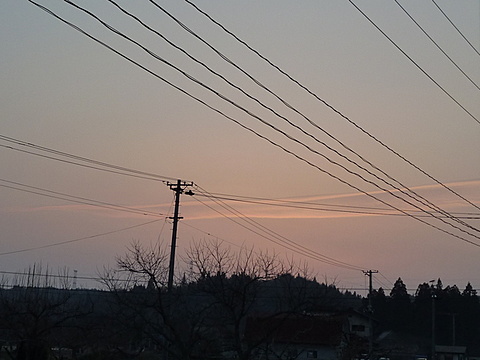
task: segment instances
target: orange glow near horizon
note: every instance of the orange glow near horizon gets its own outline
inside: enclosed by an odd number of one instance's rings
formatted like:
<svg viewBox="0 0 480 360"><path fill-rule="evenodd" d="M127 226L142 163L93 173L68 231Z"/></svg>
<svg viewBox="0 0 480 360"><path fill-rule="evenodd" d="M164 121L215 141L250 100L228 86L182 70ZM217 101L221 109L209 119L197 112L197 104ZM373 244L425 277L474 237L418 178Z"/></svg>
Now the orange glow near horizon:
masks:
<svg viewBox="0 0 480 360"><path fill-rule="evenodd" d="M361 193L350 193L346 194L338 194L276 199L274 203L281 206L272 205L244 203L235 201L224 201L246 217L272 219L320 219L353 218L399 215L397 211L390 209ZM149 216L140 214L136 215L126 212L120 212L105 208L79 204L72 204L68 205L55 205L28 207L11 207L3 212L20 213L48 211L53 212L58 211L89 212L94 211L102 216L125 218L135 218ZM215 206L215 202L209 199L198 201L192 200L187 197L183 197L181 203L181 210L188 215L189 220L215 219L236 216L221 208L221 214L209 208ZM419 191L428 191L428 197L433 199L436 204L447 210L460 211L469 205L461 202L459 199L451 200L452 196L439 184L414 186L410 190ZM474 196L480 192L480 180L450 183L446 185L476 202L480 203ZM171 207L171 203L160 203L162 204L129 205L125 207L133 209L158 212L159 217L168 216L167 212ZM323 210L289 208L296 205L303 206L317 206ZM387 196L387 192L375 191L368 194L379 196ZM337 208L338 211L326 209L328 207ZM398 193L398 189L391 191Z"/></svg>

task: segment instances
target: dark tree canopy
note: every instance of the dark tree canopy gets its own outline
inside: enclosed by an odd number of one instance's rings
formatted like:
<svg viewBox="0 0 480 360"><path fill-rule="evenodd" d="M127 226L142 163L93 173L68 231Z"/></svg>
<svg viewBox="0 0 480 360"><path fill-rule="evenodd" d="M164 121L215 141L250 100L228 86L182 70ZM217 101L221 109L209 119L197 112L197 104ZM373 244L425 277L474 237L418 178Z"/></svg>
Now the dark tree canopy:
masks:
<svg viewBox="0 0 480 360"><path fill-rule="evenodd" d="M43 360L62 357L53 349L69 349L72 359L81 359L79 349L88 349L94 358L111 359L133 359L162 358L189 360L234 358L240 360L254 360L267 344L263 338L258 341L245 341L245 328L249 320L260 315L283 321L286 317L312 314L323 316L341 311L374 314L376 338L388 333L402 334L411 339L419 349L430 349L432 321L434 317L437 344L452 344L470 346L480 343L480 305L476 290L468 282L463 292L455 285L445 285L440 281L419 284L414 294L409 294L406 285L399 276L388 295L382 287L372 291L371 296L363 299L354 293L338 290L334 284L321 284L303 268L280 262L276 254L256 254L249 249L236 254L214 242L190 249L191 273L179 276L178 283L169 291L166 286L166 272L168 259L160 248L146 249L136 242L126 255L118 259L119 272L105 275L104 282L109 286L107 291L58 288L30 282L0 290L0 338L12 349L8 357L13 360Z"/></svg>
<svg viewBox="0 0 480 360"><path fill-rule="evenodd" d="M402 300L410 298L406 286L401 278L398 278L394 284L394 285L390 293L390 297L395 300Z"/></svg>

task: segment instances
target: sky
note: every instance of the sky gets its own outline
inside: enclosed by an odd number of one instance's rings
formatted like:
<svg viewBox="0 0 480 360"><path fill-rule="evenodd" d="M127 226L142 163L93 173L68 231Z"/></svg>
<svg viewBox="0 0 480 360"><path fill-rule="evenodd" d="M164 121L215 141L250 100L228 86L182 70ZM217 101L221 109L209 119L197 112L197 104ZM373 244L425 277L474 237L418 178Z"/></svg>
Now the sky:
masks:
<svg viewBox="0 0 480 360"><path fill-rule="evenodd" d="M378 270L373 287L390 288L399 276L413 292L418 284L436 279L463 289L468 282L480 290L480 87L480 1L285 1L119 1L78 0L67 2L49 0L17 1L0 2L0 229L0 273L6 277L40 263L44 268L77 270L79 286L92 287L92 279L111 267L133 241L170 246L174 193L167 182L192 182L193 196L181 195L177 250L177 275L188 247L200 241L219 241L235 250L244 247L277 253L282 258L305 262L317 278L363 294L368 282L362 270ZM110 25L108 29L91 15Z"/></svg>

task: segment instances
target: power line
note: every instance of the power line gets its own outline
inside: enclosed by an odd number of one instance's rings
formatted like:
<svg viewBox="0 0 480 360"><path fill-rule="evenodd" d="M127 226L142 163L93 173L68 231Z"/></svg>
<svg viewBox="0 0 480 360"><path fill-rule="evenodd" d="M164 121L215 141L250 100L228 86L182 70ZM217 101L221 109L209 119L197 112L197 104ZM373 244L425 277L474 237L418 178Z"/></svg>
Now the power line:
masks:
<svg viewBox="0 0 480 360"><path fill-rule="evenodd" d="M325 208L325 209L318 208L319 205L328 206L333 206L347 208L353 208L380 211L386 209L367 207L360 207L345 205L337 205L297 202L282 200L283 203L287 202L293 204L272 204L264 201L275 202L279 202L279 200L261 198L243 197L251 200L244 200L233 198L239 195L219 194L212 193L212 196L226 200L241 202L246 202L265 205L287 207L311 210L328 211L351 213L378 215L405 216L404 214L361 211ZM90 166L74 162L66 161L65 160L23 150L14 148L10 146L0 145L2 147L27 153L33 155L40 156L48 159L66 162L75 165L84 166L98 170L111 172L117 174L137 177L142 179L157 180L157 177L162 178L165 180L170 178L164 176L142 172L137 170L129 169L128 170L133 172L149 174L150 177L139 176ZM40 148L39 146L34 144L0 135L0 139L5 140L19 144L28 144L28 146L35 148ZM476 213L461 213L455 216L456 218L474 220L479 219ZM82 158L75 155L69 154L44 147L40 147L49 151L63 154L73 158ZM31 187L32 188L51 192L51 191L39 188ZM12 189L24 191L25 190L11 187ZM117 166L109 164L108 167L117 167ZM28 186L22 183L17 185ZM83 200L94 201L92 200L83 198ZM94 204L86 203L88 205L95 206ZM97 161L91 160L92 162L101 163ZM310 206L304 206L301 204L312 205ZM71 201L71 199L62 199L64 200ZM116 206L115 205L106 203L108 205ZM102 162L103 165L108 163ZM127 168L119 167L126 170ZM68 194L61 194L69 196ZM44 194L38 194L45 196Z"/></svg>
<svg viewBox="0 0 480 360"><path fill-rule="evenodd" d="M394 283L390 280L381 272L379 272L379 275L383 277L390 285L393 289Z"/></svg>
<svg viewBox="0 0 480 360"><path fill-rule="evenodd" d="M330 258L322 254L318 253L299 244L285 237L280 235L264 226L260 224L256 221L243 214L227 204L221 201L214 201L235 216L253 226L261 231L274 236L275 238L283 243L288 243L289 246L293 246L303 252L305 251L309 252L326 259L332 261L338 262L344 265L352 266L352 265ZM205 194L206 191L197 186L197 189ZM204 203L207 206L217 212L218 211L209 206ZM354 266L356 271L361 268ZM229 217L224 215L223 213L219 212L222 216Z"/></svg>
<svg viewBox="0 0 480 360"><path fill-rule="evenodd" d="M67 275L51 274L39 274L35 273L34 276L44 277L48 277L64 279L72 279L74 278ZM0 270L0 274L12 275L21 276L32 276L32 273L27 272L11 271L6 271ZM77 279L86 280L101 280L101 279L97 277L77 276Z"/></svg>
<svg viewBox="0 0 480 360"><path fill-rule="evenodd" d="M221 200L239 202L243 203L263 205L279 207L300 209L329 212L336 212L371 215L394 216L406 216L401 213L385 212L386 208L381 208L358 206L334 204L322 204L311 202L300 202L288 200L284 200L242 196L234 195L209 193L209 195L199 194L197 195ZM480 220L480 214L474 213L456 213L455 217L464 220ZM427 217L427 215L418 214L415 216L423 217ZM403 211L408 212L408 209Z"/></svg>
<svg viewBox="0 0 480 360"><path fill-rule="evenodd" d="M362 193L374 199L427 225L461 240L476 246L480 246L476 243L461 236L448 231L405 212L398 208L382 200L333 174L290 150L255 131L200 99L194 96L187 91L174 84L132 59L75 25L59 16L47 8L31 0L30 2L91 39L112 51L123 58L132 63L193 99L199 102L215 112L230 120L259 137L318 170ZM209 87L179 68L163 59L134 40L128 39L139 46L152 56L178 71L190 80L210 91L222 99L233 105L262 122L266 125L275 129L271 124L266 123L260 118L246 109L240 106L217 91ZM470 233L437 217L440 221L474 237L478 237ZM107 24L105 24L110 30L127 39L127 36L117 31ZM287 134L281 132L288 138L293 141L299 142ZM379 186L361 177L366 181L374 185ZM346 169L351 174L352 172ZM430 214L434 217L436 215Z"/></svg>
<svg viewBox="0 0 480 360"><path fill-rule="evenodd" d="M74 165L90 169L98 170L104 172L127 176L137 178L149 180L159 181L157 178L153 177L142 176L108 169L90 165L80 163L59 158L38 153L31 151L20 149L10 146L0 144L0 147L10 150L12 150L35 156L40 157L51 160L53 160L72 165ZM159 180L164 182L167 180Z"/></svg>
<svg viewBox="0 0 480 360"><path fill-rule="evenodd" d="M265 62L317 100L349 123L393 154L424 175L470 205L479 210L480 210L480 207L452 189L447 186L405 157L392 148L348 117L315 93L266 57L257 50L252 47L238 36L212 17L206 12L201 9L195 4L189 0L183 0L221 29Z"/></svg>
<svg viewBox="0 0 480 360"><path fill-rule="evenodd" d="M63 245L67 244L91 239L116 233L125 231L144 226L163 220L161 219L156 219L151 221L150 221L120 229L110 231L93 235L83 237L64 241L38 246L5 252L0 253L0 256L2 256L20 253L32 251L47 248Z"/></svg>
<svg viewBox="0 0 480 360"><path fill-rule="evenodd" d="M181 223L184 225L193 229L210 237L214 237L216 239L221 240L221 241L232 245L238 247L242 247L237 244L215 235L207 231L201 229L192 225L187 223L188 220L185 221Z"/></svg>
<svg viewBox="0 0 480 360"><path fill-rule="evenodd" d="M280 201L281 202L272 202L276 200L263 199L265 201L257 200L250 200L238 198L231 196L223 196L213 195L197 194L200 196L204 196L210 199L238 202L252 204L272 206L278 207L299 209L319 211L329 212L327 211L338 212L356 214L379 215L387 215L402 216L404 214L367 211L329 208L321 208L319 204L311 203L310 207L306 205L300 205L303 203L298 203L298 205L294 205L295 202L284 203ZM337 206L335 205L326 205L329 206Z"/></svg>
<svg viewBox="0 0 480 360"><path fill-rule="evenodd" d="M475 48L475 47L462 32L454 23L450 18L442 9L435 0L432 0L432 1L438 9L448 21L455 29L467 43L477 54L478 55L480 56L480 54L479 50Z"/></svg>
<svg viewBox="0 0 480 360"><path fill-rule="evenodd" d="M480 90L480 88L471 77L468 76L465 72L446 52L426 31L413 17L399 2L398 0L395 0L395 2L404 12L414 23L424 34L442 53L467 79L478 89L476 90Z"/></svg>
<svg viewBox="0 0 480 360"><path fill-rule="evenodd" d="M0 182L4 182L8 184L16 185L22 187L0 184L1 188L2 187L25 192L55 199L64 200L69 202L78 203L90 206L104 208L112 210L120 211L143 215L160 217L165 217L164 214L152 212L147 210L138 209L90 199L76 196L32 186L16 182L3 179L0 179Z"/></svg>
<svg viewBox="0 0 480 360"><path fill-rule="evenodd" d="M363 268L340 261L327 256L312 250L289 239L271 230L226 204L217 200L216 203L240 220L248 224L246 225L242 224L240 221L236 220L216 209L210 206L204 202L194 197L193 198L207 207L240 226L272 242L298 254L302 255L315 260L336 266L346 268L352 270L360 271ZM205 191L197 186L197 189L205 193Z"/></svg>
<svg viewBox="0 0 480 360"><path fill-rule="evenodd" d="M52 154L70 159L76 160L76 162L55 157L45 155L0 144L1 147L49 159L80 166L127 176L137 177L143 179L160 181L164 182L171 181L175 178L165 176L116 165L105 162L84 157L61 151L46 147L22 140L17 139L4 135L0 134L0 140L1 140L21 146ZM86 163L86 164L79 163L78 161ZM87 164L93 164L91 165L85 165Z"/></svg>
<svg viewBox="0 0 480 360"><path fill-rule="evenodd" d="M59 279L69 280L73 280L73 276L58 274L52 274L50 273L46 274L38 273L32 274L31 272L25 271L24 272L16 271L0 270L0 274L8 275L21 276L28 277L33 275L37 277L45 277ZM341 286L333 285L335 289L341 292L350 291L363 291L367 290L367 286L359 287L354 285L350 286ZM142 282L141 279L136 278L135 280L128 278L111 278L108 279L117 282L133 282L137 283ZM77 279L82 280L93 280L98 282L102 282L106 279L100 277L88 276L77 276ZM407 291L412 293L418 290L418 286L417 288L407 288ZM393 287L393 283L391 287L381 287L386 291L391 291ZM50 287L48 288L41 288L42 290L49 291L54 291L56 290ZM101 291L96 294L103 294L107 295L111 292L105 291ZM144 279L143 283L146 285L148 283L148 279ZM474 290L480 293L480 288ZM275 286L274 288L282 288L279 286ZM322 285L328 286L328 284L324 284ZM268 296L264 298L272 298ZM15 284L10 285L15 287ZM323 283L318 283L321 285ZM1 288L5 288L4 286Z"/></svg>
<svg viewBox="0 0 480 360"><path fill-rule="evenodd" d="M350 4L356 8L380 33L411 62L432 82L446 95L453 101L467 114L475 121L480 125L480 120L469 111L454 97L443 87L429 74L411 57L390 37L363 11L352 1L354 0L349 0Z"/></svg>
<svg viewBox="0 0 480 360"><path fill-rule="evenodd" d="M206 45L224 60L236 68L262 88L271 94L289 108L304 118L305 120L346 149L354 154L373 168L379 171L389 179L400 185L400 188L367 169L317 138L276 111L228 80L223 76L213 70L205 64L192 56L187 52L169 40L164 36L146 24L137 17L124 9L112 0L108 0L112 3L124 13L137 21L150 31L159 36L169 44L186 55L192 60L206 68L206 69L226 82L231 86L240 91L246 96L274 114L302 133L325 147L330 151L389 186L425 206L444 215L445 217L453 220L464 226L476 231L480 231L462 220L455 217L412 190L382 170L319 126L301 112L289 104L275 93L236 64L201 37L194 32L169 12L152 0L149 1L171 18L189 33ZM346 171L352 174L359 175L348 170L336 162L333 162L330 157L323 155L293 138L254 115L247 113L283 135L305 147L312 152L322 157L333 164L339 166ZM391 193L390 190L382 188L375 184L379 188L384 191L431 216L428 212L404 199ZM118 34L117 30L113 29L107 24L90 12L82 9L106 26L112 31ZM364 182L366 178L360 176ZM121 36L125 37L122 33ZM241 110L245 111L242 107Z"/></svg>
<svg viewBox="0 0 480 360"><path fill-rule="evenodd" d="M356 176L365 182L372 185L389 194L399 200L401 200L447 225L452 227L457 230L474 237L480 240L480 237L465 230L447 221L431 212L429 212L385 188L357 173L351 170L327 156L321 153L277 127L266 121L251 111L244 107L207 85L147 48L143 45L115 28L104 21L90 11L68 0L64 0L69 4L92 17L112 32L139 47L151 56L180 73L188 79L214 94L223 100L249 115L266 126L281 134L289 140L298 144L313 153L320 156L332 164L339 167L348 173ZM384 180L355 162L342 155L336 150L329 148L329 149L373 176L420 203L427 206L433 205L430 201L424 202L419 200L408 193ZM480 232L479 230L465 222L452 216L438 207L434 207L436 211L440 211L449 218L473 230ZM291 125L307 134L304 130L293 124L288 119L281 117ZM398 208L384 202L389 206L398 210ZM405 212L402 213L413 216ZM367 192L362 191L365 195Z"/></svg>
<svg viewBox="0 0 480 360"><path fill-rule="evenodd" d="M33 276L69 280L73 280L73 276L63 274L41 273L32 273L30 270L21 272L17 271L0 270L0 274L28 277ZM347 286L340 286L333 284L334 288L341 292L350 291L363 291L367 290L367 286L359 287L355 285ZM132 282L139 283L143 281L138 278L133 279L129 278L122 278L117 277L108 279L117 282ZM93 280L98 282L102 282L106 279L100 277L88 276L77 276L76 278L80 280ZM390 285L381 288L385 291L391 291L394 284L389 280L380 272L379 273ZM418 290L418 285L417 288L407 288L407 292L414 293ZM41 288L42 290L49 291L56 291L51 287L46 288ZM103 294L108 295L109 291L101 291L97 294ZM146 285L148 283L148 279L144 279L143 283ZM329 286L327 283L319 283L320 285ZM480 288L474 288L475 291L480 292ZM271 288L282 288L279 286L275 286ZM5 289L5 285L0 287ZM11 287L16 286L13 283ZM422 286L422 283L418 284ZM20 290L20 287L16 288Z"/></svg>
<svg viewBox="0 0 480 360"><path fill-rule="evenodd" d="M221 241L222 243L226 243L232 245L241 249L245 249L243 245L239 245L235 243L232 241L230 241L206 231L203 230L190 224L188 224L188 219L187 222L183 222L182 225L189 227L203 234ZM325 263L325 261L321 260L320 260L316 257L310 257L311 259ZM224 214L221 215L225 217L230 220L232 219L227 215L222 215ZM293 251L286 247L280 244L280 246L281 246L286 249L291 251ZM208 207L211 209L216 212L221 213L211 207ZM357 271L361 268L355 269L354 269L346 268L350 270L355 270ZM235 221L234 222L243 227L243 225L239 224ZM338 268L338 265L332 264L331 265L337 266ZM306 255L304 254L299 254L304 256ZM258 255L258 253L254 251L257 255ZM345 266L341 266L339 267L343 267Z"/></svg>

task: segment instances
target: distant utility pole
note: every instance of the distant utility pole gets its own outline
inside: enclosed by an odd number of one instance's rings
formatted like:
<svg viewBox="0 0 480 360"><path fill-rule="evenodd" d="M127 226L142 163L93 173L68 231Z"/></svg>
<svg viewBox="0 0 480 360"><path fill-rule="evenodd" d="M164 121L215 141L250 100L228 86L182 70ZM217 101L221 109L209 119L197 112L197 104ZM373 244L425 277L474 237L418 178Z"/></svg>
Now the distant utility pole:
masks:
<svg viewBox="0 0 480 360"><path fill-rule="evenodd" d="M174 274L175 256L176 245L177 233L178 221L184 217L179 217L178 213L179 213L180 194L183 193L184 189L189 186L193 186L192 182L187 183L177 179L177 184L167 183L167 184L175 193L175 201L174 216L169 218L173 220L172 238L171 245L170 258L168 280L168 292L172 291Z"/></svg>
<svg viewBox="0 0 480 360"><path fill-rule="evenodd" d="M456 317L457 313L440 312L437 314L449 315L447 316L452 316L452 344L450 345L455 346L456 344L456 334L455 330L456 326Z"/></svg>
<svg viewBox="0 0 480 360"><path fill-rule="evenodd" d="M436 342L435 335L435 303L436 295L434 291L432 289L432 294L431 296L432 300L432 304L431 308L432 312L432 329L431 342L432 340L431 349L431 360L435 360L436 357L435 354L436 347L435 342Z"/></svg>
<svg viewBox="0 0 480 360"><path fill-rule="evenodd" d="M369 270L367 271L363 271L364 274L369 277L369 290L368 303L369 325L369 353L368 358L371 360L373 355L373 338L374 334L373 329L373 320L372 318L373 314L372 297L373 287L373 283L372 279L374 273L378 273L378 270Z"/></svg>
<svg viewBox="0 0 480 360"><path fill-rule="evenodd" d="M73 289L76 289L77 287L77 278L78 270L74 269L73 287Z"/></svg>

